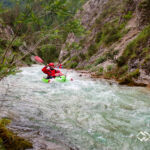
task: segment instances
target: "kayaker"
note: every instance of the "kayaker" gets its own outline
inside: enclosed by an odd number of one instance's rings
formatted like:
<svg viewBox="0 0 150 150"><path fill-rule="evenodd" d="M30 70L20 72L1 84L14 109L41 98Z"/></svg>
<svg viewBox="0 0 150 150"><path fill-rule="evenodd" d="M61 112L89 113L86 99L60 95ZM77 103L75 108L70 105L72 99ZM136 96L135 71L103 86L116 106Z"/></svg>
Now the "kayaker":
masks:
<svg viewBox="0 0 150 150"><path fill-rule="evenodd" d="M51 79L57 77L55 76L59 76L64 75L58 70L53 69L55 68L54 63L50 63L48 64L42 69L43 73L47 74L47 78L45 79Z"/></svg>

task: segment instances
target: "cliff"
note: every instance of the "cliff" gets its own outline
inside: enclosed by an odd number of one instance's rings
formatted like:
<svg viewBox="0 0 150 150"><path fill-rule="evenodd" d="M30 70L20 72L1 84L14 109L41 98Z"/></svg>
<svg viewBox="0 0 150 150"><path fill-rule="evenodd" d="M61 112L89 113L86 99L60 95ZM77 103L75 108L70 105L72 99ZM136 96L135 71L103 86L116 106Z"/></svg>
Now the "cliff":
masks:
<svg viewBox="0 0 150 150"><path fill-rule="evenodd" d="M150 84L150 16L149 18L150 10L150 0L89 0L83 7L76 15L76 18L80 18L82 24L85 28L87 32L83 36L77 37L72 33L69 33L68 37L65 43L62 47L59 59L65 66L69 68L84 69L89 70L93 73L94 71L94 76L102 76L105 78L113 78L119 81L120 84L142 85L146 85Z"/></svg>

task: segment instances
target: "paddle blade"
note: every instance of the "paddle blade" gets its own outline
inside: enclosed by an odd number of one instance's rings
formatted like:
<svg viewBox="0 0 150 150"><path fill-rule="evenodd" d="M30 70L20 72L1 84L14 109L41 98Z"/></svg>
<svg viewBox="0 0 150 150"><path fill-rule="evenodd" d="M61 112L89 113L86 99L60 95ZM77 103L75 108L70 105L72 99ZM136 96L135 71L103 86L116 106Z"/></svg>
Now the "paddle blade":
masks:
<svg viewBox="0 0 150 150"><path fill-rule="evenodd" d="M40 63L44 63L44 61L38 56L36 56L34 57L36 61Z"/></svg>

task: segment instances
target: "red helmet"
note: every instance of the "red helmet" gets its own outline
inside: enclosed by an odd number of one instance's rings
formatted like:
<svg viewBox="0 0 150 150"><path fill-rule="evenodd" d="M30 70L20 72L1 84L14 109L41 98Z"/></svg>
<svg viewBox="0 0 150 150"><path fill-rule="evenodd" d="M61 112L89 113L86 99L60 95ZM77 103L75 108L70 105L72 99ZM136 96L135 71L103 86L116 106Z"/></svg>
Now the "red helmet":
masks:
<svg viewBox="0 0 150 150"><path fill-rule="evenodd" d="M49 63L49 67L50 66L54 67L54 63Z"/></svg>

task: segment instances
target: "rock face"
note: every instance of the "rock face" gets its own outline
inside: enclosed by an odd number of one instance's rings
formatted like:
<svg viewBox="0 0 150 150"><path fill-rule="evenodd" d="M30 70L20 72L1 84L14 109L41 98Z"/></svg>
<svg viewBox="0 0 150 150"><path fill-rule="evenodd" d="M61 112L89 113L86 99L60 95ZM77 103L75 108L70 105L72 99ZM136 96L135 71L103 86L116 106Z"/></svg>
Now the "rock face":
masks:
<svg viewBox="0 0 150 150"><path fill-rule="evenodd" d="M67 39L65 43L62 47L59 59L67 67L81 69L88 69L102 75L107 75L111 73L111 77L119 79L119 81L125 78L125 81L129 81L140 84L138 83L150 84L150 72L148 68L148 64L150 64L150 36L145 34L145 37L143 36L144 32L149 32L150 28L149 26L150 22L150 16L149 18L150 10L150 0L93 0L89 0L83 7L76 15L75 17L81 20L82 25L83 25L87 32L84 36L77 37L72 33L69 34ZM79 50L75 49L74 47L68 49L68 45L71 47L72 43L76 43L80 46ZM120 65L120 60L124 59L126 60ZM137 70L139 71L138 75L133 75ZM113 70L118 73L113 73ZM126 79L129 77L131 79Z"/></svg>
<svg viewBox="0 0 150 150"><path fill-rule="evenodd" d="M81 18L81 21L82 25L87 29L85 30L90 30L90 29L95 22L96 20L103 11L104 8L102 7L109 1L107 0L91 0L89 1L84 5L82 10L81 10L77 13L76 18ZM78 38L72 33L70 33L67 38L66 43L69 43L70 45L74 42L78 42L83 38ZM62 47L62 49L60 53L59 60L62 61L63 61L64 58L68 55L68 51L64 48L66 48L66 44L65 43ZM89 38L93 38L91 36L91 34ZM94 32L93 34L95 34ZM88 47L87 45L86 47ZM72 52L73 54L73 51Z"/></svg>

